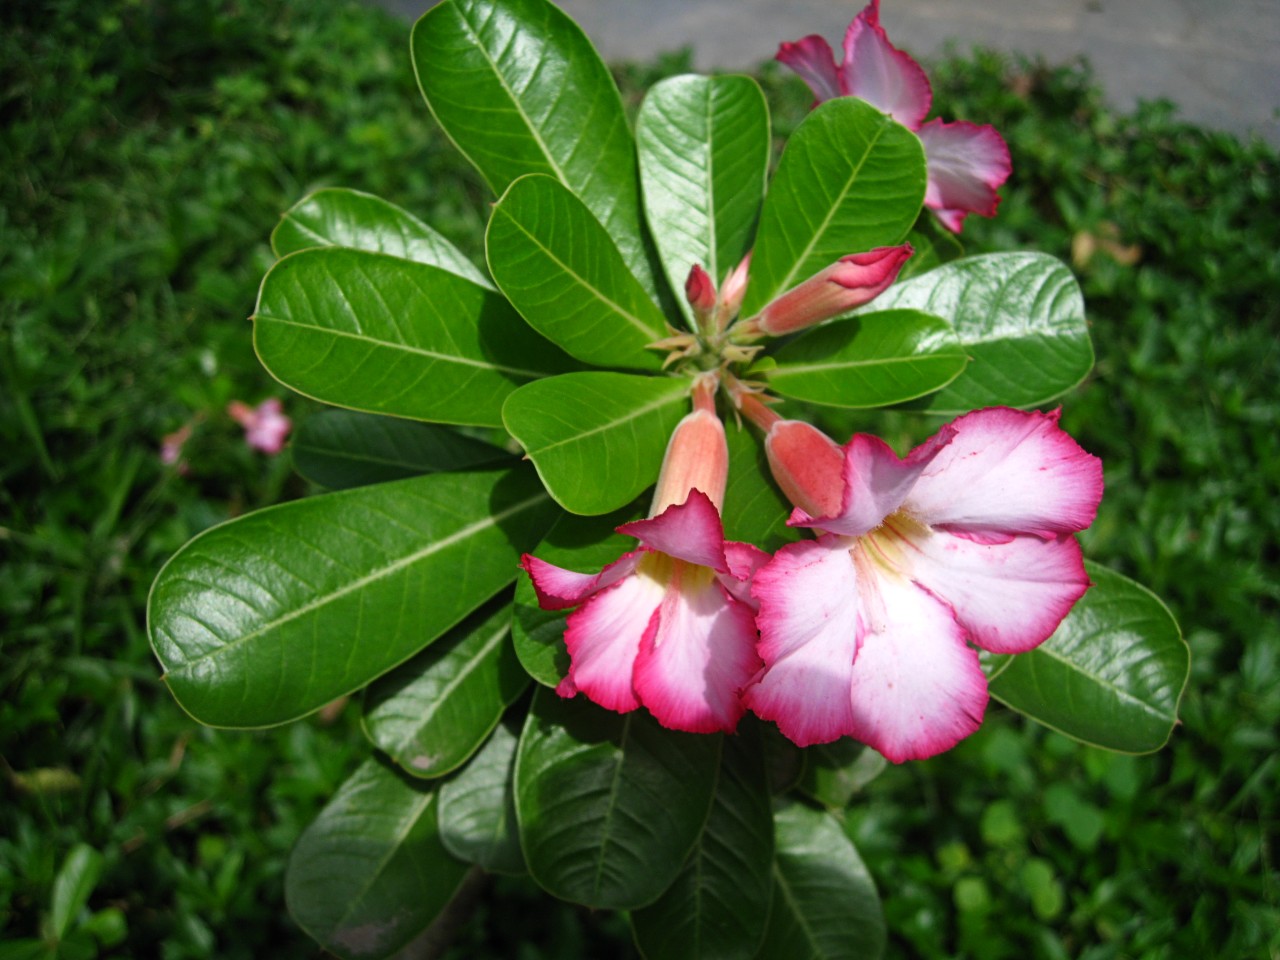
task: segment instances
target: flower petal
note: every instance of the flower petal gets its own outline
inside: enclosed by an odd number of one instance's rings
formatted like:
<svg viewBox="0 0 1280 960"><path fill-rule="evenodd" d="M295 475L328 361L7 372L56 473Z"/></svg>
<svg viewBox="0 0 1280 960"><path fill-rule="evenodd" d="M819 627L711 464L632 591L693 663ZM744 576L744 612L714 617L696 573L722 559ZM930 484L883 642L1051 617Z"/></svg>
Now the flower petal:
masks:
<svg viewBox="0 0 1280 960"><path fill-rule="evenodd" d="M898 122L912 130L917 130L929 111L932 100L931 88L925 72L911 56L893 46L879 22L878 12L879 0L873 1L851 22L844 39L844 59L840 69L841 89L845 94L860 97L891 116Z"/></svg>
<svg viewBox="0 0 1280 960"><path fill-rule="evenodd" d="M1024 653L1046 640L1090 585L1078 543L1067 533L1049 541L1032 536L1011 537L1003 542L986 542L939 530L908 537L914 549L910 554L910 574L920 586L952 608L955 618L978 646L995 653Z"/></svg>
<svg viewBox="0 0 1280 960"><path fill-rule="evenodd" d="M856 433L844 447L843 484L843 505L840 515L811 519L795 516L789 521L790 525L817 527L832 533L848 536L860 536L878 527L885 518L897 510L908 496L920 476L949 441L952 434L945 428L930 441L915 448L906 459L900 459L884 441L870 435Z"/></svg>
<svg viewBox="0 0 1280 960"><path fill-rule="evenodd" d="M948 123L936 118L917 130L926 154L928 180L924 204L933 209L947 228L959 234L966 214L973 213L988 217L994 216L1000 199L996 191L1007 179L1011 172L1011 161L1007 144L992 126L961 122Z"/></svg>
<svg viewBox="0 0 1280 960"><path fill-rule="evenodd" d="M896 763L929 757L948 749L979 728L988 700L986 681L975 650L965 645L963 629L956 623L947 607L904 578L871 575L862 576L863 606L878 611L875 625L863 635L853 669L850 690L852 713L850 733Z"/></svg>
<svg viewBox="0 0 1280 960"><path fill-rule="evenodd" d="M754 617L750 608L730 598L708 570L678 565L677 579L665 596L653 626L643 635L632 681L639 700L664 727L694 733L733 732L744 710L739 694L759 668Z"/></svg>
<svg viewBox="0 0 1280 960"><path fill-rule="evenodd" d="M592 594L609 586L633 572L643 555L644 551L634 551L622 555L618 560L608 565L599 574L589 574L566 570L528 554L522 555L521 564L529 575L535 589L540 607L545 610L558 610L576 606Z"/></svg>
<svg viewBox="0 0 1280 960"><path fill-rule="evenodd" d="M784 42L780 46L775 58L799 75L813 91L818 103L842 95L837 67L830 45L821 36L811 35L794 42Z"/></svg>
<svg viewBox="0 0 1280 960"><path fill-rule="evenodd" d="M849 553L851 542L835 536L784 546L755 577L753 593L761 603L757 621L761 634L759 653L766 666L742 695L747 707L763 719L775 721L784 735L800 746L829 742L850 733L853 722L849 694L862 617L859 608L856 571Z"/></svg>
<svg viewBox="0 0 1280 960"><path fill-rule="evenodd" d="M956 436L934 457L903 503L904 510L925 524L976 533L1033 534L1048 538L1086 528L1094 519L1103 489L1101 461L1085 451L1057 425L1059 414L988 407L965 415L952 422Z"/></svg>
<svg viewBox="0 0 1280 960"><path fill-rule="evenodd" d="M711 568L722 573L728 571L725 557L723 527L719 514L709 497L702 491L693 489L683 504L669 506L657 516L649 519L631 522L618 527L617 531L640 540L645 547L691 563Z"/></svg>
<svg viewBox="0 0 1280 960"><path fill-rule="evenodd" d="M565 638L570 660L569 674L556 690L561 696L571 696L580 691L600 706L619 712L634 710L639 704L632 687L633 669L643 636L656 625L659 607L666 593L666 583L643 573L636 573L595 594L580 608L568 617Z"/></svg>
<svg viewBox="0 0 1280 960"><path fill-rule="evenodd" d="M754 611L758 609L758 603L751 594L751 587L755 574L772 559L771 555L751 544L726 540L724 547L730 573L717 576L720 582L733 598L746 604Z"/></svg>

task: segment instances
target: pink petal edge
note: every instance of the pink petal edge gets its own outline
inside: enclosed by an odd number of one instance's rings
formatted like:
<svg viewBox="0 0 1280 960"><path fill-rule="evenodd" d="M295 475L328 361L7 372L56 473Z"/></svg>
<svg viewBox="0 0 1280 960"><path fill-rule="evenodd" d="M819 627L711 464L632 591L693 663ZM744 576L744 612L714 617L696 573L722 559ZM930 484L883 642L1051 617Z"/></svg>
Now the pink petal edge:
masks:
<svg viewBox="0 0 1280 960"><path fill-rule="evenodd" d="M932 104L931 86L923 69L910 55L892 45L879 22L878 0L874 0L850 23L843 41L844 59L840 67L840 86L845 94L860 97L891 116L898 122L912 130L919 129Z"/></svg>
<svg viewBox="0 0 1280 960"><path fill-rule="evenodd" d="M1045 538L1086 529L1094 520L1103 490L1102 461L1084 451L1058 424L1059 410L1049 414L995 407L973 411L952 421L953 438L922 473L902 505L906 511L925 524L968 533L1034 534Z"/></svg>
<svg viewBox="0 0 1280 960"><path fill-rule="evenodd" d="M830 45L821 36L811 35L794 42L785 42L781 44L775 58L800 76L814 93L818 103L842 95L838 70Z"/></svg>
<svg viewBox="0 0 1280 960"><path fill-rule="evenodd" d="M672 505L655 517L623 524L617 528L617 532L636 537L645 548L724 573L728 572L725 556L723 528L719 513L708 496L700 490L693 489L683 504Z"/></svg>
<svg viewBox="0 0 1280 960"><path fill-rule="evenodd" d="M970 213L990 217L995 216L1000 199L997 190L1011 174L1011 159L1007 144L994 127L964 121L946 122L936 118L921 126L917 132L925 149L928 180L924 204L932 209L947 228L957 233L961 231L964 219Z"/></svg>

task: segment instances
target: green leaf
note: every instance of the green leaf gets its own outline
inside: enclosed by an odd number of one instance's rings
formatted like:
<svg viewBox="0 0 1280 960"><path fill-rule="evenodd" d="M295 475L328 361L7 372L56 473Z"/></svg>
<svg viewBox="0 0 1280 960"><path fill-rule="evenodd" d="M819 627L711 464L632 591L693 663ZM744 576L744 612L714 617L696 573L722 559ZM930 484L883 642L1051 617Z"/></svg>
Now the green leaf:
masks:
<svg viewBox="0 0 1280 960"><path fill-rule="evenodd" d="M85 906L97 883L104 867L104 859L101 853L84 843L77 843L68 853L54 880L52 895L50 923L52 940L59 941L65 937L73 922Z"/></svg>
<svg viewBox="0 0 1280 960"><path fill-rule="evenodd" d="M506 427L527 452L551 496L568 511L581 514L601 514L620 508L657 480L670 434L689 409L688 397L691 381L681 377L648 377L606 372L582 372L555 377L526 385L511 396L502 411Z"/></svg>
<svg viewBox="0 0 1280 960"><path fill-rule="evenodd" d="M895 284L874 302L873 309L907 308L925 311L950 321L971 361L963 373L947 387L921 403L924 410L938 414L955 415L986 406L1001 405L1028 407L1045 403L1076 386L1091 370L1094 357L1079 286L1067 266L1049 255L1019 251L970 257L949 263L905 283Z"/></svg>
<svg viewBox="0 0 1280 960"><path fill-rule="evenodd" d="M740 734L726 739L718 781L707 824L675 881L653 904L630 915L635 938L646 960L725 960L753 956L764 935L771 896L773 852L773 821L760 739Z"/></svg>
<svg viewBox="0 0 1280 960"><path fill-rule="evenodd" d="M750 543L770 552L798 538L785 524L793 509L772 479L760 434L745 422L739 426L726 422L726 437L731 457L722 520L726 539Z"/></svg>
<svg viewBox="0 0 1280 960"><path fill-rule="evenodd" d="M515 776L517 810L522 846L531 875L548 893L595 908L632 909L654 901L673 880L705 824L715 786L722 737L665 731L640 710L623 716L603 710L581 698L566 700L541 687L536 691L520 743Z"/></svg>
<svg viewBox="0 0 1280 960"><path fill-rule="evenodd" d="M461 765L481 745L497 725L506 707L516 700L529 683L510 643L511 605L505 599L486 605L420 654L372 684L365 694L363 724L368 738L412 776L439 777Z"/></svg>
<svg viewBox="0 0 1280 960"><path fill-rule="evenodd" d="M447 0L428 11L413 28L411 50L417 81L429 107L453 142L489 183L495 194L502 194L514 180L530 172L551 175L581 199L606 230L632 272L651 295L656 293L654 271L643 232L634 144L618 90L590 41L570 18L545 0Z"/></svg>
<svg viewBox="0 0 1280 960"><path fill-rule="evenodd" d="M877 109L854 97L841 97L827 101L808 115L787 143L765 200L742 315L750 318L774 298L845 255L901 242L917 219L923 203L926 180L924 154L918 138Z"/></svg>
<svg viewBox="0 0 1280 960"><path fill-rule="evenodd" d="M310 415L296 428L289 445L295 469L309 480L332 489L344 489L430 473L472 469L511 458L506 451L446 427L344 410L324 410Z"/></svg>
<svg viewBox="0 0 1280 960"><path fill-rule="evenodd" d="M482 286L493 289L491 280L446 238L405 210L373 195L343 188L325 188L312 193L286 211L271 236L272 247L278 258L303 249L332 246L382 253L440 268Z"/></svg>
<svg viewBox="0 0 1280 960"><path fill-rule="evenodd" d="M764 191L770 151L768 107L757 83L747 76L681 76L666 79L649 89L639 112L636 131L645 213L671 287L682 292L692 265L702 265L718 287L750 249ZM680 296L679 301L689 317L687 300Z"/></svg>
<svg viewBox="0 0 1280 960"><path fill-rule="evenodd" d="M1177 722L1177 709L1189 674L1189 649L1172 615L1160 600L1146 588L1101 565L1085 563L1093 584L1050 638L1030 652L1013 656L984 655L992 696L1033 719L1078 740L1117 751L1143 754L1163 747Z"/></svg>
<svg viewBox="0 0 1280 960"><path fill-rule="evenodd" d="M519 730L508 721L504 721L463 769L440 786L439 826L442 843L456 858L476 864L491 873L522 874L526 872L517 829L513 778Z"/></svg>
<svg viewBox="0 0 1280 960"><path fill-rule="evenodd" d="M834 811L841 811L847 808L858 793L887 767L888 761L874 749L846 737L831 743L812 746L804 750L805 757L804 772L799 787L801 791Z"/></svg>
<svg viewBox="0 0 1280 960"><path fill-rule="evenodd" d="M272 375L299 393L339 406L423 420L490 426L500 426L502 401L520 384L575 367L571 360L529 328L499 294L438 268L381 254L338 248L299 251L279 261L264 278L254 318L254 343L260 359Z"/></svg>
<svg viewBox="0 0 1280 960"><path fill-rule="evenodd" d="M665 317L627 267L618 251L591 212L574 194L549 176L527 176L514 182L494 207L486 234L486 248L491 271L503 292L532 327L573 356L590 364L656 370L661 366L661 355L646 347L667 335Z"/></svg>
<svg viewBox="0 0 1280 960"><path fill-rule="evenodd" d="M293 720L361 687L424 647L513 580L521 552L532 547L551 524L556 509L524 469L505 473L437 474L330 494L268 508L208 530L185 545L161 570L150 594L148 613L151 639L173 696L199 721L216 726L260 727Z"/></svg>
<svg viewBox="0 0 1280 960"><path fill-rule="evenodd" d="M765 943L756 957L761 960L874 960L884 955L886 933L879 895L853 844L832 816L794 802L781 806L775 814L776 842L773 901Z"/></svg>
<svg viewBox="0 0 1280 960"><path fill-rule="evenodd" d="M959 376L967 362L967 354L947 321L915 310L884 310L828 324L794 338L771 355L778 365L760 372L771 389L785 396L817 404L862 408L894 404L935 391Z"/></svg>
<svg viewBox="0 0 1280 960"><path fill-rule="evenodd" d="M595 573L636 546L636 539L614 532L617 526L642 517L645 512L637 505L631 505L609 515L586 517L562 513L533 553L541 559L566 569ZM526 671L540 684L554 688L568 672L569 660L564 641L565 622L569 611L546 611L539 606L536 593L528 576L523 574L517 578L512 631L515 651Z"/></svg>
<svg viewBox="0 0 1280 960"><path fill-rule="evenodd" d="M285 879L286 903L293 919L326 950L345 958L386 958L415 939L439 914L460 884L468 868L448 855L440 842L437 826L437 794L434 785L400 775L389 763L373 758L366 760L344 784L299 839L289 859Z"/></svg>

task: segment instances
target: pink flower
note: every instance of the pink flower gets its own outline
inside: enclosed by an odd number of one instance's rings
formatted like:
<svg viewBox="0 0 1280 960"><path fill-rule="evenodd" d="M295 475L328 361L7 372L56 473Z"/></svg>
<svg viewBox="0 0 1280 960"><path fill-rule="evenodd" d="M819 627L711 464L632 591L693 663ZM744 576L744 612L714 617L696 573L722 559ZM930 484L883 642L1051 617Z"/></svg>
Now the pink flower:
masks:
<svg viewBox="0 0 1280 960"><path fill-rule="evenodd" d="M744 414L768 431L765 448L776 479L797 507L789 523L818 530L818 539L787 545L755 576L752 591L759 603L760 654L764 667L743 694L748 707L801 746L852 736L897 762L931 756L950 748L979 727L989 696L975 647L1001 654L1026 652L1047 639L1089 585L1074 533L1091 524L1102 494L1101 464L1057 426L1058 415L994 407L965 414L901 460L875 436L856 435L842 449L809 425L780 419L752 397L740 398Z"/></svg>
<svg viewBox="0 0 1280 960"><path fill-rule="evenodd" d="M722 423L714 413L714 384L695 390L695 410L680 422L669 443L649 519L621 525L617 531L638 538L641 548L625 554L595 575L565 570L527 554L522 560L544 609L578 608L567 619L565 637L571 669L556 691L567 698L581 692L598 705L623 714L644 705L662 725L672 729L702 733L734 730L744 710L739 693L761 666L756 654L755 605L749 593L750 577L769 557L751 545L725 541L718 509L724 494L729 457Z"/></svg>
<svg viewBox="0 0 1280 960"><path fill-rule="evenodd" d="M189 422L177 430L164 436L161 443L160 456L161 463L168 466L178 464L185 445L192 435L194 424ZM184 465L179 465L178 468L181 473Z"/></svg>
<svg viewBox="0 0 1280 960"><path fill-rule="evenodd" d="M283 448L286 439L292 428L291 419L282 412L281 400L273 397L265 400L254 409L239 401L232 401L227 408L228 415L245 429L247 445L270 455L278 454Z"/></svg>
<svg viewBox="0 0 1280 960"><path fill-rule="evenodd" d="M819 102L839 96L857 96L887 113L920 137L926 154L928 174L925 202L949 230L959 233L968 213L994 217L999 200L996 190L1011 173L1010 153L1002 137L991 126L962 122L947 123L939 119L923 123L933 102L930 84L918 62L891 44L879 22L879 0L873 0L851 23L844 38L842 62L837 65L829 45L821 36L811 35L793 43L781 43L776 59L793 69L810 86Z"/></svg>
<svg viewBox="0 0 1280 960"><path fill-rule="evenodd" d="M848 312L873 300L893 283L905 262L914 254L910 243L893 247L879 247L867 252L847 255L778 297L763 308L759 314L736 328L741 335L765 334L779 336L795 332Z"/></svg>

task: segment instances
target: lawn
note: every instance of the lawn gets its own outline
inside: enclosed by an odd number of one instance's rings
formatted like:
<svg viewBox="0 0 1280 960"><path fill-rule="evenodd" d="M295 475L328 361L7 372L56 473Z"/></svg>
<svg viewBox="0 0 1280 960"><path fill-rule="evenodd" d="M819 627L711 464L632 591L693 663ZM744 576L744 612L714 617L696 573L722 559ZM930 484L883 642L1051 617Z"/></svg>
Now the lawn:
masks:
<svg viewBox="0 0 1280 960"><path fill-rule="evenodd" d="M0 959L53 954L22 939L60 940L62 957L315 957L316 949L285 915L280 878L292 841L358 761L362 736L352 710L250 734L201 728L167 694L145 636L146 591L162 561L195 533L223 519L309 491L288 462L247 449L226 404L278 396L297 420L316 406L274 384L254 359L247 320L271 254L267 238L280 213L310 189L333 184L374 192L413 211L479 260L487 191L434 126L412 79L405 25L355 3L218 0L6 4L0 27L0 429L7 457L0 464L0 775ZM1123 116L1104 107L1086 65L1052 67L973 52L932 65L939 114L995 124L1009 142L1015 166L997 219L965 224L969 250L1037 248L1072 262L1085 292L1099 363L1090 381L1064 400L1064 425L1106 464L1107 493L1098 520L1083 538L1086 553L1153 588L1177 615L1192 649L1192 678L1170 746L1153 756L1130 757L1085 747L996 708L981 732L948 755L892 769L863 789L846 818L884 897L893 958L1280 958L1280 876L1276 868L1280 736L1280 438L1280 159L1272 149L1186 126L1162 103ZM488 887L451 957L635 956L620 918L547 907L530 882L507 878ZM780 130L794 128L811 100L801 84L769 64L759 72ZM680 54L618 71L629 104L654 79L688 65ZM900 412L865 426L918 440L933 428ZM192 427L180 466L160 462L162 437Z"/></svg>

